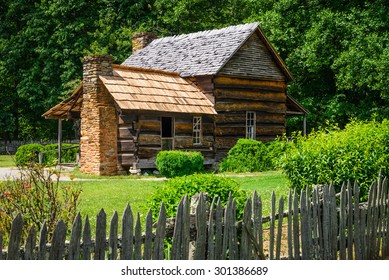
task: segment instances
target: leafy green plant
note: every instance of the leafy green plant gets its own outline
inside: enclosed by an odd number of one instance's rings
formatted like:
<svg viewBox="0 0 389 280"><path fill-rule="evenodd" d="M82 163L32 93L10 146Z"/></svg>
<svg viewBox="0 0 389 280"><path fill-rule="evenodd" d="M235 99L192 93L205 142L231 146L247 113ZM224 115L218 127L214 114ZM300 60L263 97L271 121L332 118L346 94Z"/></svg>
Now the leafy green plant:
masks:
<svg viewBox="0 0 389 280"><path fill-rule="evenodd" d="M266 147L266 153L268 169L269 170L279 169L280 167L280 160L289 150L293 148L293 143L288 141L287 140L285 136L281 136L283 137L279 137L273 141L272 141L265 143Z"/></svg>
<svg viewBox="0 0 389 280"><path fill-rule="evenodd" d="M268 170L271 164L269 159L267 156L267 149L265 144L259 141L248 139L239 139L236 144L232 147L228 153L227 157L220 163L219 167L221 172L227 172L225 171L236 172L256 172Z"/></svg>
<svg viewBox="0 0 389 280"><path fill-rule="evenodd" d="M49 166L57 165L58 161L58 144L49 144L44 146L42 150L44 153L42 160L42 164ZM71 147L75 147L75 145L73 144L69 144L65 143L61 145L62 149L61 156L62 160L61 161L66 163L75 162L76 162L77 152L78 154L78 149L76 148L68 149Z"/></svg>
<svg viewBox="0 0 389 280"><path fill-rule="evenodd" d="M306 138L299 135L294 136L294 147L288 151L281 161L282 168L286 173L292 187L299 189L316 184L321 184L332 183L337 191L340 191L342 182L349 180L358 182L360 186L361 198L366 199L371 182L376 178L380 170L387 176L389 169L389 121L385 120L381 123L374 121L369 122L353 121L342 130L336 127L331 127L313 132Z"/></svg>
<svg viewBox="0 0 389 280"><path fill-rule="evenodd" d="M62 185L59 184L59 173L54 170L43 169L41 165L32 165L25 169L20 169L21 176L17 179L0 182L0 218L1 230L5 241L8 240L12 220L20 213L22 215L24 223L24 236L26 236L28 228L34 226L36 230L39 230L45 221L50 235L53 231L56 223L61 219L68 225L72 222L77 213L78 201L81 192L81 188L73 183Z"/></svg>
<svg viewBox="0 0 389 280"><path fill-rule="evenodd" d="M58 164L58 144L49 144L44 146L40 144L27 144L19 147L15 155L15 161L18 166L25 166L31 163L39 163L39 153L41 152L43 153L42 160L42 164L48 166L52 166ZM62 146L63 150L62 151L62 162L75 162L78 151L78 149L65 149L70 147L74 147L76 145L64 143Z"/></svg>
<svg viewBox="0 0 389 280"><path fill-rule="evenodd" d="M147 203L147 207L152 209L154 217L157 218L161 203L165 205L168 217L173 217L176 213L177 207L182 197L187 194L190 199L195 194L202 192L207 193L210 201L215 197L219 197L223 206L226 204L230 193L237 201L237 211L239 218L242 214L244 204L248 195L245 191L241 190L238 183L232 179L225 177L212 174L195 174L187 176L179 177L168 180L164 185L156 187L151 197Z"/></svg>
<svg viewBox="0 0 389 280"><path fill-rule="evenodd" d="M39 162L39 157L38 159L39 153L43 150L43 146L40 144L27 144L19 147L18 148L15 155L15 161L17 166L24 166L35 162L35 163Z"/></svg>
<svg viewBox="0 0 389 280"><path fill-rule="evenodd" d="M172 178L180 176L189 175L194 173L199 172L203 169L204 158L200 152L174 151L162 151L157 154L156 160L156 165L160 173L164 176L168 178Z"/></svg>

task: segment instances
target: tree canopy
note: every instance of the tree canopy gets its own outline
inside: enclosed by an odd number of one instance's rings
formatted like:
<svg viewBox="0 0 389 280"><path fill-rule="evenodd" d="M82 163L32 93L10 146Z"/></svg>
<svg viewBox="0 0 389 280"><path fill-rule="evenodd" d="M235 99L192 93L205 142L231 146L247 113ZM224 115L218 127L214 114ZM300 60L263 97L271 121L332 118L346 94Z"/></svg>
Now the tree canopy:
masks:
<svg viewBox="0 0 389 280"><path fill-rule="evenodd" d="M321 127L327 121L344 126L350 118L367 119L372 118L381 119L389 117L389 27L388 6L385 0L374 0L370 1L354 0L337 1L333 0L218 0L212 1L196 0L4 0L0 8L0 139L26 139L53 138L56 134L55 122L44 120L41 115L72 92L80 81L82 74L82 57L91 53L112 54L116 63L120 63L131 54L131 35L138 31L153 31L160 36L179 34L224 27L230 25L258 21L267 36L286 63L295 78L294 82L289 85L288 92L302 103L311 113L308 117L309 128ZM65 124L67 131L71 134L71 124ZM295 127L293 120L289 124L291 128Z"/></svg>

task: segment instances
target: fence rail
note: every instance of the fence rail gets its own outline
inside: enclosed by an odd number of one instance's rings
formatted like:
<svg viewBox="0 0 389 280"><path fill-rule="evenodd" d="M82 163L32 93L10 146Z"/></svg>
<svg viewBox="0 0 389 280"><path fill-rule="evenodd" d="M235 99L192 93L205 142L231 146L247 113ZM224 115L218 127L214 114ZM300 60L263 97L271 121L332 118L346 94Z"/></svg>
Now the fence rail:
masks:
<svg viewBox="0 0 389 280"><path fill-rule="evenodd" d="M277 201L273 191L270 217L263 217L261 197L256 193L245 204L243 218L240 222L236 220L236 202L231 196L223 209L220 200L214 199L210 205L201 193L193 216L190 209L190 202L186 196L180 201L175 219L167 219L164 206L161 205L158 221L153 224L151 210L147 215L143 234L139 212L135 218L129 204L121 217L121 236L118 231L119 218L116 211L111 218L107 237L107 214L102 210L98 213L94 240L91 235L91 227L87 216L83 223L80 213L74 220L71 231L70 240L66 241L67 226L59 220L49 244L47 228L44 223L37 238L37 230L32 226L22 248L22 216L18 214L13 221L7 250L0 254L0 259L14 260L19 259L29 260L34 259L86 259L105 259L114 260L119 259L156 260L169 259L173 260L182 259L292 259L296 260L345 259L376 259L389 257L389 209L387 179L380 179L371 186L367 203L362 208L359 202L359 185L344 184L338 197L332 186L325 186L321 191L315 187L311 193L308 189L299 193L291 191L285 201L284 196ZM0 232L0 247L3 241ZM165 242L168 238L171 242Z"/></svg>
<svg viewBox="0 0 389 280"><path fill-rule="evenodd" d="M57 139L53 139L48 141L38 140L33 140L25 141L19 140L5 141L1 141L0 144L0 155L3 154L9 154L14 155L19 147L22 145L29 144L38 143L43 145L59 143ZM64 139L63 142L64 143L74 144L78 144L80 140L76 139Z"/></svg>

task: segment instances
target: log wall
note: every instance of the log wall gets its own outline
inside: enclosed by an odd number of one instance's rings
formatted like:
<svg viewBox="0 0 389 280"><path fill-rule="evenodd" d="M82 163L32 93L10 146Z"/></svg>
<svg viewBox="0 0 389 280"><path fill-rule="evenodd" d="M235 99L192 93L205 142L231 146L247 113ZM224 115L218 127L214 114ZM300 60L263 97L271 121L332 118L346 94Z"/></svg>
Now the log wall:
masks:
<svg viewBox="0 0 389 280"><path fill-rule="evenodd" d="M215 118L215 147L218 152L218 158L223 157L239 138L244 138L246 130L246 111L254 111L256 114L256 140L263 141L269 141L274 139L278 135L285 133L286 97L286 83L283 81L265 81L242 78L218 76L213 79L214 84L215 106L218 114Z"/></svg>
<svg viewBox="0 0 389 280"><path fill-rule="evenodd" d="M119 164L122 165L123 169L127 170L136 162L138 168L155 168L155 160L156 156L161 149L161 116L157 115L139 115L129 114L119 116L118 158ZM193 117L189 115L174 115L174 149L178 150L195 151L199 151L204 155L206 164L212 164L214 157L214 129L213 120L207 117L202 116L202 128L203 132L201 145L193 145Z"/></svg>

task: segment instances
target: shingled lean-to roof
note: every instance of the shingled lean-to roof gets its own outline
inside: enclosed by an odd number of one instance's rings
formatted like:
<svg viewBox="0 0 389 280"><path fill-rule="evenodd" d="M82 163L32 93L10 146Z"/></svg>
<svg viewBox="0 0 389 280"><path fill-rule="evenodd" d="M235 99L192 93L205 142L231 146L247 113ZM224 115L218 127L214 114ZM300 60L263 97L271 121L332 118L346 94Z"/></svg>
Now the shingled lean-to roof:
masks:
<svg viewBox="0 0 389 280"><path fill-rule="evenodd" d="M187 77L207 75L216 75L247 40L256 32L260 37L269 50L276 62L284 73L288 80L293 80L291 75L285 64L273 48L268 40L260 29L258 23L251 23L227 27L222 29L212 30L161 38L153 41L146 47L134 53L123 62L122 65L136 67L162 70L179 73L183 77Z"/></svg>
<svg viewBox="0 0 389 280"><path fill-rule="evenodd" d="M217 114L212 104L202 92L191 82L181 77L176 73L163 71L137 68L118 65L113 65L113 76L98 76L104 85L113 98L118 108L123 111L144 111L185 113L197 115L213 115ZM66 119L70 118L70 112L74 115L80 115L82 99L82 84L80 84L70 97L49 110L42 115L48 119Z"/></svg>
<svg viewBox="0 0 389 280"><path fill-rule="evenodd" d="M42 115L44 117L47 119L76 119L80 118L80 114L82 102L82 98L83 90L82 83L81 83L72 94L70 97L64 100L55 106L53 107Z"/></svg>
<svg viewBox="0 0 389 280"><path fill-rule="evenodd" d="M114 65L113 68L113 76L100 76L100 79L114 99L120 110L166 112L197 114L204 115L202 114L212 115L217 114L212 104L202 92L193 84L180 76L176 73L154 70L144 69Z"/></svg>

